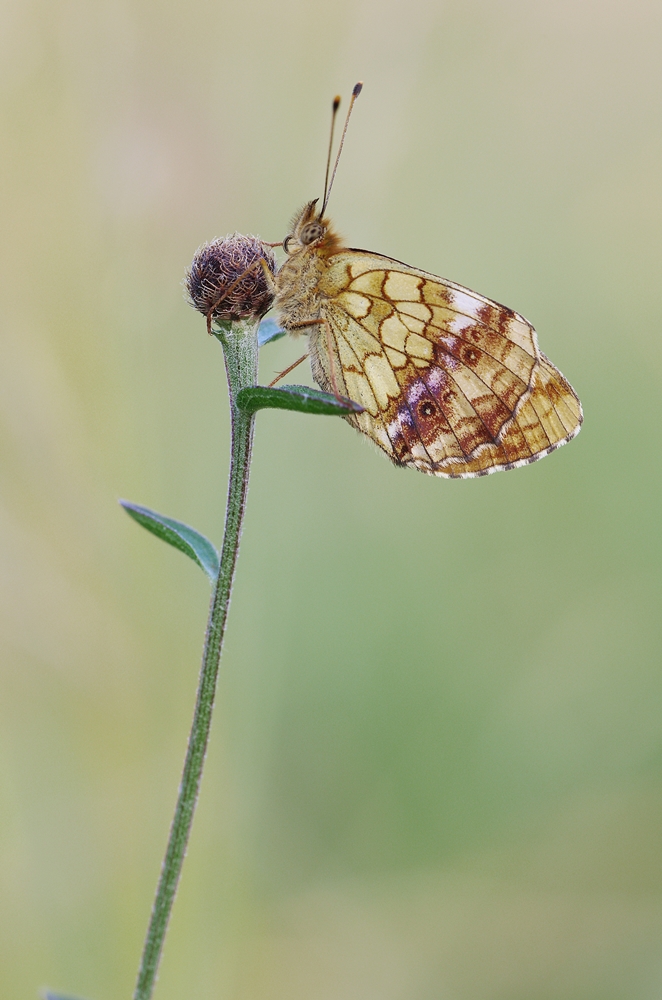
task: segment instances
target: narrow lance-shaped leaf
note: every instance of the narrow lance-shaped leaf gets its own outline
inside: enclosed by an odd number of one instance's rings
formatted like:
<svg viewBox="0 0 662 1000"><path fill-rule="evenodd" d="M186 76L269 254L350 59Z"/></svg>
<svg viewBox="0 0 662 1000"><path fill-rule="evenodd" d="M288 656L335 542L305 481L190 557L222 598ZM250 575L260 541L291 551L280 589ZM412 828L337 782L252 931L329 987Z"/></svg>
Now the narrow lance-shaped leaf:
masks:
<svg viewBox="0 0 662 1000"><path fill-rule="evenodd" d="M219 557L214 546L207 538L185 523L167 517L147 508L122 500L118 501L131 517L150 532L187 555L203 569L213 583L218 575Z"/></svg>
<svg viewBox="0 0 662 1000"><path fill-rule="evenodd" d="M348 413L361 413L364 409L361 405L345 397L337 398L332 394L301 385L287 385L279 388L260 386L243 388L237 395L237 406L246 413L254 413L263 408L277 408L318 415L344 415Z"/></svg>

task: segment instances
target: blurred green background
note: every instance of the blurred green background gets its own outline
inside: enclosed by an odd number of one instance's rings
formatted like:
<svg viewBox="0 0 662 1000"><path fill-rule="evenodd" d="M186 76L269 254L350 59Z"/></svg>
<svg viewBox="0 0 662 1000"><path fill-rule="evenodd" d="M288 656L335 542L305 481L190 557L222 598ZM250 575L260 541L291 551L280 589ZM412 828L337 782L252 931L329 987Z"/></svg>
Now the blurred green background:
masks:
<svg viewBox="0 0 662 1000"><path fill-rule="evenodd" d="M662 721L659 420L661 383L662 7L656 1L394 0L280 1L3 0L0 16L2 226L0 403L1 409L0 994L4 1000L30 1000L43 985L95 1000L130 997L183 759L208 605L207 579L194 565L141 530L116 506L119 495L153 507L220 539L228 462L228 416L220 347L183 299L182 276L198 244L235 230L281 239L296 208L321 192L331 96L364 80L333 196L331 214L347 240L459 281L522 312L536 324L542 346L578 390L587 415L580 438L535 466L474 481L445 481L394 468L340 420L274 412L259 414L252 485L202 796L156 993L159 1000L655 1000L662 995ZM299 356L300 344L281 340L262 352L263 381Z"/></svg>

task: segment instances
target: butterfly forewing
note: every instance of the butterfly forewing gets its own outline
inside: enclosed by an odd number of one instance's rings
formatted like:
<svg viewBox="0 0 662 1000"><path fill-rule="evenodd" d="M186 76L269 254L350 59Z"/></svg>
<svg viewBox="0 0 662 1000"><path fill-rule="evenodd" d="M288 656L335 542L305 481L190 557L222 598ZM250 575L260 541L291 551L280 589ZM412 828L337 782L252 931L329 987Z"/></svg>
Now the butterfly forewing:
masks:
<svg viewBox="0 0 662 1000"><path fill-rule="evenodd" d="M341 250L328 256L317 283L319 316L329 324L309 329L313 376L324 389L332 387L332 371L339 390L363 405L366 412L346 418L379 445L396 462L435 475L454 477L478 476L532 462L570 440L579 430L582 418L580 402L564 377L539 350L534 328L518 314L463 287L378 254L357 250Z"/></svg>

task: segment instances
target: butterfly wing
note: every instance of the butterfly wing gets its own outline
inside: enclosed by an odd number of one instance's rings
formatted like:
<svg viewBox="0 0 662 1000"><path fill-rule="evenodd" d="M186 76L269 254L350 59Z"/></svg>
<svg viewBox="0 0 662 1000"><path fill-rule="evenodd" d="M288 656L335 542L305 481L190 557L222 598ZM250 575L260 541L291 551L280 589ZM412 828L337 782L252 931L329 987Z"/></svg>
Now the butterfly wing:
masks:
<svg viewBox="0 0 662 1000"><path fill-rule="evenodd" d="M535 330L522 316L463 287L397 261L365 251L343 250L329 257L329 267L318 284L322 297L321 316L329 322L330 336L322 325L310 333L310 350L314 379L326 390L332 389L331 366L339 389L364 406L366 412L345 418L380 446L396 464L410 466L430 474L454 478L474 477L531 463L566 443L579 432L582 420L581 404L567 380L539 350Z"/></svg>

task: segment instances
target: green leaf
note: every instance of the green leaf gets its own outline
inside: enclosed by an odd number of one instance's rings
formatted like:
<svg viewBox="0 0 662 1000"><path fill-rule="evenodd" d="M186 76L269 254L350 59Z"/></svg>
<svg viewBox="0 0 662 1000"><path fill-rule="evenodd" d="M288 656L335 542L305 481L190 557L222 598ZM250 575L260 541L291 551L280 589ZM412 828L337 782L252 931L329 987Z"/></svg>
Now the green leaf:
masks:
<svg viewBox="0 0 662 1000"><path fill-rule="evenodd" d="M209 540L194 529L182 522L164 516L145 507L133 504L121 499L120 503L130 516L146 529L169 544L183 552L196 562L205 572L213 583L218 575L219 559L217 551Z"/></svg>
<svg viewBox="0 0 662 1000"><path fill-rule="evenodd" d="M258 346L261 347L268 343L284 337L286 333L285 329L280 328L276 320L272 317L268 317L260 322L257 335L258 339Z"/></svg>
<svg viewBox="0 0 662 1000"><path fill-rule="evenodd" d="M279 388L260 386L243 388L237 395L237 406L246 413L254 413L263 408L278 408L319 415L344 415L348 413L360 413L365 410L361 405L345 397L338 399L332 394L301 385L287 385Z"/></svg>

